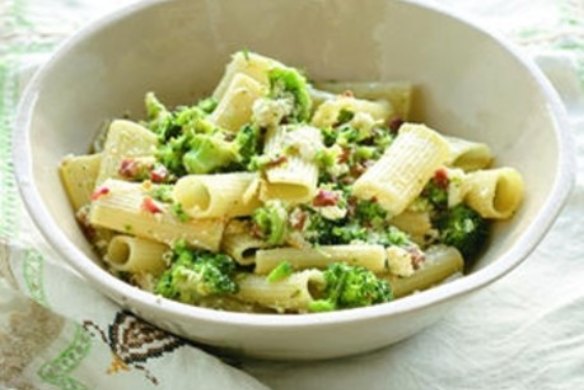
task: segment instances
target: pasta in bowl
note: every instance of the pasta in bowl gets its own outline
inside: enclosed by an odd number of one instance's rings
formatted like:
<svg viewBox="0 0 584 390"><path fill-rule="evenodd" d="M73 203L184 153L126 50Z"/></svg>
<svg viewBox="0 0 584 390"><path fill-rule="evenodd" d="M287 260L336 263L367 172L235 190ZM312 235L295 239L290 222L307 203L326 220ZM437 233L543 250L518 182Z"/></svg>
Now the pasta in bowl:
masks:
<svg viewBox="0 0 584 390"><path fill-rule="evenodd" d="M479 255L489 236L489 221L511 218L523 199L523 176L511 167L491 168L493 156L487 144L450 136L419 123L408 122L413 97L410 82L339 82L310 84L301 72L276 60L242 50L234 54L213 94L191 105L169 109L152 92L146 95L147 118L141 121L114 119L91 155L67 156L60 165L61 179L84 232L113 274L143 289L179 302L221 310L263 313L313 313L376 305L425 289L461 275L466 265Z"/></svg>
<svg viewBox="0 0 584 390"><path fill-rule="evenodd" d="M234 353L274 359L324 359L365 352L403 340L444 317L455 306L519 266L547 232L567 198L573 177L569 135L559 97L536 66L493 35L450 13L412 1L364 0L360 2L279 0L215 1L182 0L168 1L144 0L88 26L64 45L33 79L23 96L15 126L14 169L26 208L56 256L63 259L93 288L157 327L197 342L229 349ZM392 195L366 199L378 190L375 183L365 181L360 198L341 181L342 188L321 186L334 181L324 177L314 188L308 174L287 184L286 164L265 167L266 159L256 158L257 170L233 169L221 163L242 164L233 145L242 126L250 122L249 102L246 114L228 115L232 106L221 102L233 80L269 99L271 90L262 70L222 79L230 55L243 47L305 70L315 81L307 93L312 103L306 122L282 121L288 146L281 150L289 161L327 149L316 158L319 178L327 171L326 160L337 162L336 150L359 148L359 160L381 161L379 146L362 140L352 143L349 131L336 140L324 136L322 129L337 127L336 107L364 111L388 130L389 148L398 144L402 132L431 134L424 142L439 150L432 140L445 140L450 150L437 181L446 174L454 202L459 173L469 187L482 180L487 188L504 189L513 185L513 178L498 179L510 166L520 172L525 184L524 198L512 218L490 219L489 238L482 251L465 259L464 277L458 277L461 253L439 233L450 220L424 208L424 200L398 217L382 207ZM124 279L153 291L172 262L194 267L196 254L197 270L220 270L221 289L244 291L241 272L251 280L262 278L269 287L290 285L289 271L309 287L304 315L281 315L273 302L261 302L256 294L249 303L235 296L207 299L194 305L170 299L131 285ZM171 158L183 149L180 142L161 143L153 122L158 116L144 112L144 95L153 90L176 124L180 104L188 106L180 120L189 123L194 110L212 125L208 133L197 127L195 145L222 145L227 147L179 159ZM385 300L391 290L392 302L356 308L312 313L310 303L313 311L349 306L326 295L329 254L340 257L328 278L353 272L351 278L375 287L380 279L389 283L374 293ZM423 253L425 265L417 264L411 277L394 276L388 270L409 262L387 261L384 272L368 268L390 257L380 238L395 240L400 230L413 245L392 245L398 254L416 247ZM116 120L109 125L109 134L132 151L120 176L121 161L107 157L100 136L93 154L87 155L89 143L97 136L105 118L134 118L138 121ZM291 225L300 214L309 222L319 222L319 237L287 228L284 243L275 245L282 232L255 228L283 220L281 204ZM236 181L229 174L239 177L237 186L247 189L230 217L214 217L233 192L216 190ZM77 156L65 160L74 176L78 166L73 193L66 193L57 166L71 153ZM348 211L342 219L329 219L339 211L332 206L314 206L313 201L321 189L332 193L338 208ZM307 269L294 264L291 252L288 260L266 256L284 250L295 252L306 248ZM271 121L270 113L285 111L289 105L269 104L256 107L257 120ZM367 263L355 264L340 256L357 257L358 246L374 246ZM77 215L105 220L115 228L79 224ZM160 160L164 154L167 176L182 166L186 173L166 182ZM321 139L300 151L298 145L320 131ZM512 197L498 197L493 209L501 212ZM236 215L254 200L260 202L250 215ZM207 235L201 236L183 228L179 226L203 226ZM214 231L222 230L218 252L212 248ZM462 204L473 209L470 193L464 187ZM130 127L144 138L129 138L122 128ZM160 226L160 219L165 225L154 240L149 227ZM99 211L85 207L94 192ZM105 196L98 191L108 180L114 183ZM449 281L423 292L412 294L445 278ZM126 197L113 214L111 208L125 191ZM215 95L215 100L198 106L199 98ZM341 118L353 125L364 115ZM216 140L215 127L224 128L222 140ZM372 206L358 211L352 209L364 201ZM132 170L143 171L143 178L130 178ZM184 301L202 293L185 291ZM98 178L102 167L111 166L109 173ZM173 233L185 235L177 247ZM239 237L252 235L249 245ZM225 201L209 196L224 193ZM279 308L283 313L296 313L293 309ZM264 155L265 142L255 155ZM236 312L243 308L263 313ZM247 91L237 99L250 100ZM381 209L386 218L374 218ZM265 268L256 272L256 260ZM171 200L158 200L165 192ZM185 159L194 173L186 172ZM293 115L307 115L298 108ZM174 206L179 197L182 211ZM260 138L266 142L267 128ZM326 204L331 196L320 196ZM270 15L259 22L258 15Z"/></svg>

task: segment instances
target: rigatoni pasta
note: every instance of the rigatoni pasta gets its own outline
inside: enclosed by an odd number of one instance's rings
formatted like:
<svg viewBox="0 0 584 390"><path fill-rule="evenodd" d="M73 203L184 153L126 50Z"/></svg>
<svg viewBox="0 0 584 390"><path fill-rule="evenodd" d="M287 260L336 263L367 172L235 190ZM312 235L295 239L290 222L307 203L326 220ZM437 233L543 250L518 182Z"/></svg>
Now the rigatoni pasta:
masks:
<svg viewBox="0 0 584 390"><path fill-rule="evenodd" d="M171 245L178 240L183 240L195 247L216 251L219 247L225 223L220 219L195 219L183 221L172 213L168 205L155 201L142 184L109 179L99 187L92 203L88 218L90 225L101 227Z"/></svg>
<svg viewBox="0 0 584 390"><path fill-rule="evenodd" d="M65 157L60 166L60 176L70 201L73 207L76 211L90 202L92 194L94 190L102 159L102 155L99 153L91 155L73 156L73 155Z"/></svg>
<svg viewBox="0 0 584 390"><path fill-rule="evenodd" d="M173 193L174 197L188 215L194 218L213 218L247 216L252 214L254 210L261 205L257 193L247 198L243 196L259 177L256 173L237 172L231 173L208 175L191 175L183 177L175 184Z"/></svg>
<svg viewBox="0 0 584 390"><path fill-rule="evenodd" d="M157 143L157 138L152 132L137 124L127 120L114 120L110 126L102 154L100 169L96 181L96 185L99 185L109 178L121 178L120 170L123 159L136 157L153 156L155 152Z"/></svg>
<svg viewBox="0 0 584 390"><path fill-rule="evenodd" d="M233 258L238 264L245 266L253 265L256 260L256 254L258 250L270 247L271 245L264 240L257 237L250 232L251 224L242 222L237 220L234 220L229 223L225 230L221 245L221 251Z"/></svg>
<svg viewBox="0 0 584 390"><path fill-rule="evenodd" d="M313 97L316 97L315 105L320 106L324 101L334 99L335 95L339 95L350 91L356 98L375 101L386 101L390 103L392 108L392 114L396 119L398 118L405 121L410 119L410 114L413 97L413 88L412 83L405 81L393 82L320 82L315 84L316 90L311 91Z"/></svg>
<svg viewBox="0 0 584 390"><path fill-rule="evenodd" d="M441 282L451 276L463 271L464 261L459 251L452 247L436 246L427 251L426 260L422 268L414 272L409 278L401 278L394 275L389 275L388 279L395 297L397 298L426 289Z"/></svg>
<svg viewBox="0 0 584 390"><path fill-rule="evenodd" d="M465 182L466 190L465 201L473 208L484 218L504 219L510 217L517 208L522 199L524 185L521 175L514 168L500 168L498 169L486 170L475 172L469 175Z"/></svg>
<svg viewBox="0 0 584 390"><path fill-rule="evenodd" d="M290 126L280 126L280 127L268 129L265 143L264 154L271 157L276 161L281 160L266 170L266 180L260 194L262 200L280 199L293 203L300 203L309 201L314 195L317 187L318 175L318 168L315 160L316 152L322 147L321 135L317 128L308 126L297 128Z"/></svg>
<svg viewBox="0 0 584 390"><path fill-rule="evenodd" d="M255 255L255 272L259 274L267 274L277 267L284 258L291 264L294 269L299 270L313 268L325 268L332 263L340 261L353 265L358 265L377 273L382 273L387 269L386 264L386 253L384 247L380 245L360 244L355 244L351 245L342 245L320 246L317 248L308 248L304 249L292 248L287 248L265 249L257 251Z"/></svg>
<svg viewBox="0 0 584 390"><path fill-rule="evenodd" d="M473 171L485 168L489 166L493 159L492 153L489 147L484 143L468 141L457 137L447 136L445 138L450 148L450 151L448 159L446 163L450 166L463 169L465 171Z"/></svg>
<svg viewBox="0 0 584 390"><path fill-rule="evenodd" d="M383 121L388 119L393 113L393 109L390 103L386 100L382 100L372 101L359 99L348 96L338 96L333 99L323 102L316 111L312 119L312 125L319 127L325 127L334 125L338 120L338 116L343 110L355 113L362 113L368 115L374 120L379 120Z"/></svg>
<svg viewBox="0 0 584 390"><path fill-rule="evenodd" d="M118 271L134 273L148 273L156 276L163 272L167 265L164 259L165 253L169 250L168 246L154 241L123 235L117 235L109 243L107 252L103 259L113 268Z"/></svg>
<svg viewBox="0 0 584 390"><path fill-rule="evenodd" d="M252 115L252 109L254 102L265 94L265 90L264 86L252 78L242 73L237 73L233 78L225 93L211 116L212 121L223 128L232 132L237 132L241 126L249 122Z"/></svg>
<svg viewBox="0 0 584 390"><path fill-rule="evenodd" d="M424 187L437 169L447 160L449 151L447 143L439 134L423 125L413 125L407 124L402 127L396 140L379 160L356 181L353 187L353 192L357 197L367 199L376 198L382 207L386 209L393 216L400 214L422 191Z"/></svg>
<svg viewBox="0 0 584 390"><path fill-rule="evenodd" d="M283 67L285 66L273 59L253 53L239 52L233 55L231 62L227 65L225 73L213 93L212 97L217 100L221 100L237 74L243 74L253 79L262 85L267 86L269 85L268 73L272 68L279 67Z"/></svg>
<svg viewBox="0 0 584 390"><path fill-rule="evenodd" d="M326 283L322 272L313 269L293 274L286 279L274 282L270 282L264 277L248 274L242 275L238 281L239 285L239 290L236 297L242 301L254 303L274 309L281 312L285 311L306 312L309 310L310 304L317 300L324 288Z"/></svg>
<svg viewBox="0 0 584 390"><path fill-rule="evenodd" d="M491 220L508 220L520 206L525 186L519 172L509 167L490 168L494 156L487 144L450 136L419 123L408 122L415 86L404 81L346 82L317 82L314 88L302 72L259 54L242 51L234 54L212 96L170 110L150 92L145 97L147 117L142 121L112 120L103 145L94 155L65 156L59 171L79 224L111 272L138 287L168 299L212 309L264 313L312 313L355 308L384 303L433 286L460 274L485 249Z"/></svg>

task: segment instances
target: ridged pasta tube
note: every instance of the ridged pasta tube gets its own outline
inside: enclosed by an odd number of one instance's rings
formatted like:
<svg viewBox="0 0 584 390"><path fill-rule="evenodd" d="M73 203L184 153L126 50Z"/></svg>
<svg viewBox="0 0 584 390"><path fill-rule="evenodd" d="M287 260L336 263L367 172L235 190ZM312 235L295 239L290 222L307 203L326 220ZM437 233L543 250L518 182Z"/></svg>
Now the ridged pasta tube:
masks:
<svg viewBox="0 0 584 390"><path fill-rule="evenodd" d="M250 225L237 220L231 220L225 230L221 245L221 250L226 253L241 265L250 265L255 263L255 255L257 250L270 247L270 245L265 241L255 237L250 234Z"/></svg>
<svg viewBox="0 0 584 390"><path fill-rule="evenodd" d="M315 87L323 91L331 92L332 97L338 94L341 94L346 91L351 91L356 98L371 100L384 100L389 101L393 109L393 115L404 120L409 119L411 107L413 91L413 87L410 82L394 81L388 82L320 82L316 83ZM321 104L326 96L317 92L313 94L318 98L313 104Z"/></svg>
<svg viewBox="0 0 584 390"><path fill-rule="evenodd" d="M359 112L369 114L375 120L385 121L392 115L393 111L390 102L383 100L373 101L358 99L353 97L337 96L335 99L326 101L320 105L314 114L311 123L317 127L327 127L332 126L337 123L341 110L347 110L355 113Z"/></svg>
<svg viewBox="0 0 584 390"><path fill-rule="evenodd" d="M245 124L249 122L252 116L252 108L255 101L259 98L265 96L267 91L265 87L254 79L244 74L240 73L234 76L228 88L219 103L211 115L210 120L222 128L232 132L237 132Z"/></svg>
<svg viewBox="0 0 584 390"><path fill-rule="evenodd" d="M258 178L257 173L236 172L232 173L205 175L193 175L185 176L178 180L173 190L173 196L187 214L194 218L234 217L251 215L255 209L261 206L257 193L246 200L243 195Z"/></svg>
<svg viewBox="0 0 584 390"><path fill-rule="evenodd" d="M505 167L496 169L476 171L468 175L465 181L466 191L465 201L468 205L479 213L483 218L504 219L509 218L516 210L523 199L524 185L521 174L516 170L512 168Z"/></svg>
<svg viewBox="0 0 584 390"><path fill-rule="evenodd" d="M285 67L283 64L273 59L250 52L246 53L242 52L238 52L232 56L231 62L227 65L225 73L220 82L213 93L213 98L220 100L222 99L236 74L243 74L253 79L262 85L267 87L269 84L268 72L272 69L278 67Z"/></svg>
<svg viewBox="0 0 584 390"><path fill-rule="evenodd" d="M288 311L299 312L306 312L310 303L317 299L320 292L324 290L326 282L321 271L315 270L306 270L301 272L295 273L284 279L274 282L270 282L263 276L248 274L242 274L238 282L239 290L235 297L245 302L255 303L265 307L271 308L280 312Z"/></svg>
<svg viewBox="0 0 584 390"><path fill-rule="evenodd" d="M286 261L290 263L294 269L298 270L310 268L325 268L330 264L336 262L345 262L349 264L362 266L374 272L383 272L386 268L386 253L384 247L380 245L356 244L354 245L342 245L320 246L317 248L307 248L303 249L291 248L281 248L262 250L257 251L255 258L255 273L262 274L267 274L279 265L281 261Z"/></svg>
<svg viewBox="0 0 584 390"><path fill-rule="evenodd" d="M264 155L271 156L286 156L286 162L266 170L266 176L267 180L264 184L260 194L260 199L264 201L271 199L278 199L293 203L302 203L311 200L316 192L318 177L318 168L313 157L322 145L322 137L319 130L310 126L292 127L288 125L268 129L264 151Z"/></svg>
<svg viewBox="0 0 584 390"><path fill-rule="evenodd" d="M96 183L97 187L107 179L112 178L117 179L121 178L119 172L120 165L123 159L133 157L138 157L153 156L158 142L156 135L147 129L133 122L125 120L115 120L110 125L102 154L102 161Z"/></svg>
<svg viewBox="0 0 584 390"><path fill-rule="evenodd" d="M357 197L363 199L376 198L381 206L393 216L399 215L415 198L419 196L428 181L434 173L448 158L449 148L447 142L435 131L423 125L411 124L404 124L401 128L399 135L387 150L384 155L355 182L353 188L353 194Z"/></svg>
<svg viewBox="0 0 584 390"><path fill-rule="evenodd" d="M61 163L59 170L62 181L74 210L76 211L90 202L90 197L94 190L97 177L99 173L102 157L101 153L92 155L72 156L67 156Z"/></svg>
<svg viewBox="0 0 584 390"><path fill-rule="evenodd" d="M450 148L449 158L446 162L446 165L462 169L465 171L473 171L487 167L492 162L493 156L489 146L483 143L475 142L455 137L445 136Z"/></svg>
<svg viewBox="0 0 584 390"><path fill-rule="evenodd" d="M135 273L149 273L154 275L158 275L163 272L167 265L163 258L164 254L169 250L168 246L154 241L122 235L117 235L110 242L104 259L114 270Z"/></svg>
<svg viewBox="0 0 584 390"><path fill-rule="evenodd" d="M438 284L452 275L463 270L464 262L462 256L458 250L452 247L440 245L431 247L425 252L425 260L421 268L415 271L412 276L404 278L393 276L385 276L391 287L394 297L398 298L415 292L424 290Z"/></svg>
<svg viewBox="0 0 584 390"><path fill-rule="evenodd" d="M118 180L108 179L99 189L103 194L92 202L89 217L90 225L102 227L171 245L177 240L183 239L190 245L212 251L218 251L224 227L223 219L200 219L181 222L170 210L170 205L154 202L149 196L143 185L136 183L131 183Z"/></svg>

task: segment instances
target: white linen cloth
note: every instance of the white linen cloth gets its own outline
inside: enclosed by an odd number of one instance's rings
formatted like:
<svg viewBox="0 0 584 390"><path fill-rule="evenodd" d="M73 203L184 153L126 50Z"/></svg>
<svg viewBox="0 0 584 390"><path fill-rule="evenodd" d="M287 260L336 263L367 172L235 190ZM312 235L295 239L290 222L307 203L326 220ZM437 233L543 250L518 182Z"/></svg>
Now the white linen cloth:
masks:
<svg viewBox="0 0 584 390"><path fill-rule="evenodd" d="M248 360L224 363L195 346L160 333L154 342L141 342L124 352L115 333L147 329L148 325L120 311L114 304L86 286L39 237L21 208L11 176L12 168L8 153L10 142L8 135L17 98L35 66L45 60L53 45L92 17L129 1L103 0L5 0L0 5L0 233L0 294L0 388L77 389L173 388L224 389L436 389L584 389L584 225L579 221L584 215L584 176L579 174L576 186L567 206L548 235L528 260L509 275L467 300L437 324L411 339L367 355L323 362L297 363L273 363ZM584 157L584 2L576 0L486 0L482 1L444 0L440 2L506 35L534 57L556 87L568 109L580 165Z"/></svg>

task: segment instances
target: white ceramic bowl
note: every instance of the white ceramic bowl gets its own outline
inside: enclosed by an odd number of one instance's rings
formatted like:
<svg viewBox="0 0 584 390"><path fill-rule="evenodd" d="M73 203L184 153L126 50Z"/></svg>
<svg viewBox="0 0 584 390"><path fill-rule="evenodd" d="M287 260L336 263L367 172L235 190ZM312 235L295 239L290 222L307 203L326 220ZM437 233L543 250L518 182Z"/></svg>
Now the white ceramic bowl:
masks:
<svg viewBox="0 0 584 390"><path fill-rule="evenodd" d="M19 111L15 136L16 175L28 210L48 241L90 284L125 307L162 328L191 339L259 357L283 359L307 359L330 358L372 350L408 337L439 319L465 297L508 273L534 249L556 217L572 186L573 167L563 110L557 96L539 70L505 43L460 18L414 2L379 0L345 1L273 0L181 0L173 1L144 1L91 25L67 42L37 75L26 92ZM103 120L131 112L141 117L144 93L153 89L168 103L187 103L213 90L231 53L244 47L306 69L313 79L360 80L412 80L419 88L415 105L416 118L446 133L487 142L497 154L497 164L516 167L524 174L527 198L516 216L509 222L496 224L489 248L469 276L437 288L383 305L331 313L291 316L240 314L198 308L160 298L127 285L103 270L77 225L56 171L60 160L67 153L84 153Z"/></svg>

